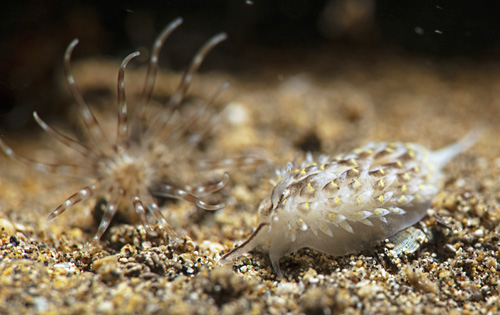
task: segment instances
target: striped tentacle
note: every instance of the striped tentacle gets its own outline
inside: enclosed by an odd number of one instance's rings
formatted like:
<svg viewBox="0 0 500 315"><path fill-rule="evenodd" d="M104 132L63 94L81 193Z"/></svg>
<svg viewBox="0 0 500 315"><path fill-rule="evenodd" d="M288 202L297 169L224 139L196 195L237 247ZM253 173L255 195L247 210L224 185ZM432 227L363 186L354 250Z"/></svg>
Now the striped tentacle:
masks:
<svg viewBox="0 0 500 315"><path fill-rule="evenodd" d="M67 48L64 57L64 67L66 79L67 83L72 94L78 106L80 113L82 119L85 127L91 136L96 148L100 149L105 144L110 144L106 137L104 133L102 128L98 122L95 116L88 105L83 98L83 97L76 84L74 77L71 72L70 61L71 63L71 55L75 47L79 43L78 39L74 39Z"/></svg>
<svg viewBox="0 0 500 315"><path fill-rule="evenodd" d="M34 112L33 115L35 120L42 129L49 134L68 147L76 151L86 158L91 161L100 158L92 149L78 141L56 130L49 125L45 122L38 116L37 112Z"/></svg>
<svg viewBox="0 0 500 315"><path fill-rule="evenodd" d="M130 54L123 60L119 70L118 77L117 93L118 97L118 115L117 138L117 145L122 145L128 137L128 120L126 98L125 90L124 77L125 70L128 63L134 58L140 55L139 51Z"/></svg>
<svg viewBox="0 0 500 315"><path fill-rule="evenodd" d="M89 167L80 165L70 164L51 164L39 162L35 160L19 155L11 148L0 139L0 148L5 154L11 158L20 162L32 168L46 173L50 173L69 177L82 178L88 178L89 174L93 174L96 169Z"/></svg>
<svg viewBox="0 0 500 315"><path fill-rule="evenodd" d="M227 38L227 36L224 32L213 37L207 42L202 47L195 56L187 70L184 73L176 90L170 99L167 108L177 108L183 100L186 92L191 84L192 78L199 68L201 64L211 50L219 43ZM169 112L167 111L161 114L152 122L151 126L146 133L146 137L148 137L150 133L157 135L170 116L165 115Z"/></svg>
<svg viewBox="0 0 500 315"><path fill-rule="evenodd" d="M49 214L48 218L49 220L53 219L58 216L66 210L76 204L86 200L94 195L96 191L97 187L96 185L92 185L84 187L77 192L72 195L61 204L54 210Z"/></svg>
<svg viewBox="0 0 500 315"><path fill-rule="evenodd" d="M221 190L228 183L229 179L229 175L226 171L223 176L223 179L216 183L202 186L198 186L194 187L190 186L184 186L183 189L187 192L193 195L200 197L202 197Z"/></svg>
<svg viewBox="0 0 500 315"><path fill-rule="evenodd" d="M225 207L225 203L214 204L210 204L203 201L194 195L180 188L170 185L162 185L156 189L160 189L152 192L154 196L174 198L187 201L194 204L200 208L212 211L221 209Z"/></svg>
<svg viewBox="0 0 500 315"><path fill-rule="evenodd" d="M166 26L160 34L153 44L150 57L144 85L140 103L136 110L136 115L132 127L134 129L134 133L143 134L144 130L143 122L145 118L146 109L151 99L155 84L159 65L159 55L162 47L167 39L172 33L176 29L182 24L183 20L179 17Z"/></svg>

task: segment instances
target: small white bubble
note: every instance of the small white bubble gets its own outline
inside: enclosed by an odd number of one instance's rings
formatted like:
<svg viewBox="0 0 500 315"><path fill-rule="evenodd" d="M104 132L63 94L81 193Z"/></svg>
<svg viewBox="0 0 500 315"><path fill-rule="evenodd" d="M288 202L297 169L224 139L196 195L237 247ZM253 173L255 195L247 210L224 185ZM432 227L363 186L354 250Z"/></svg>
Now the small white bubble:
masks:
<svg viewBox="0 0 500 315"><path fill-rule="evenodd" d="M414 29L415 33L417 33L419 35L424 35L424 31L423 28L419 27L421 26L416 26Z"/></svg>
<svg viewBox="0 0 500 315"><path fill-rule="evenodd" d="M237 125L238 126L247 123L249 118L249 114L247 109L245 105L241 103L236 102L232 102L227 105L227 106L225 110L225 117L228 121L230 123L233 125Z"/></svg>
<svg viewBox="0 0 500 315"><path fill-rule="evenodd" d="M442 34L444 33L440 30L435 29L437 30L433 31L438 34Z"/></svg>

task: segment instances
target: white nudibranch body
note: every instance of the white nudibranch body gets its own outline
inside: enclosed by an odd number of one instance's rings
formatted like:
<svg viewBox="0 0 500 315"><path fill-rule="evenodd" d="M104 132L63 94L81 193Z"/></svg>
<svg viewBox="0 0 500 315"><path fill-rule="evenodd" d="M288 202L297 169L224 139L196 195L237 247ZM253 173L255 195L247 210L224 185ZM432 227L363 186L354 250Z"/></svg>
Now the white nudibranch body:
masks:
<svg viewBox="0 0 500 315"><path fill-rule="evenodd" d="M263 201L259 207L259 225L251 236L243 243L222 257L221 262L226 263L260 245L268 251L274 269L279 276L283 275L279 265L280 258L301 248L310 247L325 253L337 256L358 252L372 246L377 242L419 221L424 217L432 199L438 191L442 177L442 169L449 160L472 145L478 139L477 132L473 132L459 142L437 151L432 151L418 144L397 142L389 143L370 143L351 152L333 157L322 156L315 162L309 153L302 164L290 163L278 173L278 180L270 198Z"/></svg>

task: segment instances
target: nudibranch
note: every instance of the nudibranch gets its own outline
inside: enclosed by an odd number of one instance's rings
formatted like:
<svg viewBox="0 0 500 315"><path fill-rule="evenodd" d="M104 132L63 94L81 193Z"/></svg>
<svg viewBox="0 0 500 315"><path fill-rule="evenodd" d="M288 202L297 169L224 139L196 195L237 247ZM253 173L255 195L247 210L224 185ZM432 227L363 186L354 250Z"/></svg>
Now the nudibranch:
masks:
<svg viewBox="0 0 500 315"><path fill-rule="evenodd" d="M370 143L349 153L341 154L334 157L320 156L315 162L310 153L300 165L296 162L290 163L284 168L277 172L278 179L270 197L262 202L259 207L259 223L256 229L247 240L223 256L221 262L226 263L258 246L268 250L272 265L278 276L283 276L279 263L280 258L301 248L309 247L331 255L338 256L359 252L372 246L377 242L398 232L414 224L423 218L430 206L431 201L438 191L443 177L442 170L448 161L471 146L478 138L478 132L473 132L460 141L435 152L419 144L395 142L387 143Z"/></svg>

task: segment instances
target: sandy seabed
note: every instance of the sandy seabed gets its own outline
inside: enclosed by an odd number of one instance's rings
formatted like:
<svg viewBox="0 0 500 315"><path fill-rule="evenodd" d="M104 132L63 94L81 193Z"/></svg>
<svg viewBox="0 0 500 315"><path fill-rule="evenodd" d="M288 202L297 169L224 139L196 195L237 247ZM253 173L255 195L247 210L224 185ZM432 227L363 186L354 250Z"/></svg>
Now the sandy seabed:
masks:
<svg viewBox="0 0 500 315"><path fill-rule="evenodd" d="M208 157L261 155L282 165L308 150L333 155L347 151L371 141L410 141L437 149L456 141L479 125L485 127L481 140L471 149L451 161L444 170L445 180L426 217L414 227L425 232L426 239L416 252L396 258L387 254L394 245L390 240L382 240L377 247L359 254L335 258L306 248L280 259L285 277L277 278L265 253L254 251L234 260L233 265L219 265L220 256L246 238L257 225L257 206L273 192L268 180L275 176L273 167L260 165L229 170L231 179L222 194L227 203L226 209L208 213L186 202L167 201L161 209L178 234L184 236L184 244L172 244L164 232L156 226L159 235L152 237L137 223L114 221L98 247L86 246L96 229L93 201L75 206L50 222L46 219L51 210L84 184L75 180L41 174L0 154L0 314L161 313L186 314L298 313L313 314L403 313L450 314L497 313L500 309L499 287L500 227L500 59L477 62L466 59L442 60L383 50L374 51L324 46L319 51L285 56L279 51L262 56L259 75L205 73L198 75L190 97L206 99L225 79L231 84L214 106L222 114L217 128L203 146ZM75 65L75 76L86 97L94 90L110 89L108 93L90 100L101 120L114 124L116 114L115 81L119 61L86 60ZM43 132L35 131L30 138L6 133L3 139L24 155L45 161L53 161L68 153ZM179 78L178 74L162 72L155 96L159 100L166 99ZM143 80L144 71L132 68L127 74L129 94L139 93L141 87L132 84Z"/></svg>

